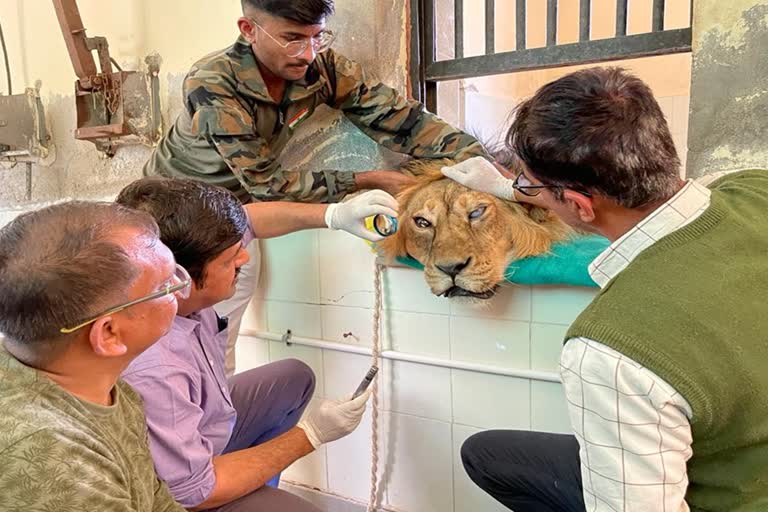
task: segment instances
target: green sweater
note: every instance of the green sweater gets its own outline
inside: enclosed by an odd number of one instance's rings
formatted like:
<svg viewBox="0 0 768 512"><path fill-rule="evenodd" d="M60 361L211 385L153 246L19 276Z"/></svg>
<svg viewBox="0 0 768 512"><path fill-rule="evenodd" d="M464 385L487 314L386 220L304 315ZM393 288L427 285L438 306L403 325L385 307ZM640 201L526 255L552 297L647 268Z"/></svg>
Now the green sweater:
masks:
<svg viewBox="0 0 768 512"><path fill-rule="evenodd" d="M0 344L0 486L0 512L184 512L183 508L174 501L167 488L156 476L147 442L147 430L140 398L127 384L120 381L113 391L113 406L106 407L79 400L44 376L14 359Z"/></svg>
<svg viewBox="0 0 768 512"><path fill-rule="evenodd" d="M711 206L695 221L665 237L644 251L607 285L570 328L566 338L584 337L598 341L628 356L651 370L673 386L688 402L692 409L693 456L688 463L689 488L685 498L692 511L768 512L768 299L768 171L744 171L726 176L712 185Z"/></svg>

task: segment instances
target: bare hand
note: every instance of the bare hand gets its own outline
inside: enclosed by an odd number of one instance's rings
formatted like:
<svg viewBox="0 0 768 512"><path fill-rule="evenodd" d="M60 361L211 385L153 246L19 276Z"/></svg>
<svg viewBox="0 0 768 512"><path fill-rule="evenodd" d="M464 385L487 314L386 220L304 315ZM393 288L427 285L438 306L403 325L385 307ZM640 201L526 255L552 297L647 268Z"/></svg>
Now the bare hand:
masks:
<svg viewBox="0 0 768 512"><path fill-rule="evenodd" d="M383 190L394 196L395 196L405 187L415 183L415 179L399 171L389 170L375 170L356 174L355 179L358 190L375 189Z"/></svg>

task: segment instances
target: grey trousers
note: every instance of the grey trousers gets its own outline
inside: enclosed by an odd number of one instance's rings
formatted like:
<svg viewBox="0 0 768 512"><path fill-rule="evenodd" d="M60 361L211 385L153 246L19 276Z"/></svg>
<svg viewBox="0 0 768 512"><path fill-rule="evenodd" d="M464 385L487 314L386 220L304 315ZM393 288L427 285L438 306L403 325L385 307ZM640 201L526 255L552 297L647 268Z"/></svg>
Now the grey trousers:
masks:
<svg viewBox="0 0 768 512"><path fill-rule="evenodd" d="M224 453L242 450L268 441L286 432L296 425L313 395L315 384L314 372L303 362L293 359L286 359L255 368L235 375L228 381L233 404L237 412L237 419L232 435ZM319 512L318 508L301 498L276 488L279 479L278 475L265 486L237 500L213 510L220 512Z"/></svg>

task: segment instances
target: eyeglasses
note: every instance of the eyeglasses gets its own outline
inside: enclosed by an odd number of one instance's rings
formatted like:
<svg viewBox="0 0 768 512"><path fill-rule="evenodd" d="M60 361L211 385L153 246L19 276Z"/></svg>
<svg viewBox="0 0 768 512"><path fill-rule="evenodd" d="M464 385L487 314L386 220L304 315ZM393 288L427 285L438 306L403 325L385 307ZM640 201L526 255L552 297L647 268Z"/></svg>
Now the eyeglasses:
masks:
<svg viewBox="0 0 768 512"><path fill-rule="evenodd" d="M513 188L522 194L529 197L535 197L539 195L543 189L564 189L565 187L558 185L535 185L530 182L523 172L520 172L517 176L513 183ZM591 193L585 190L573 189L584 196L591 197Z"/></svg>
<svg viewBox="0 0 768 512"><path fill-rule="evenodd" d="M283 48L286 52L286 56L293 58L302 55L311 44L315 53L318 54L327 51L331 46L336 37L334 33L330 30L325 30L314 37L283 43L274 37L262 27L252 18L248 18L252 23L269 37L274 43Z"/></svg>
<svg viewBox="0 0 768 512"><path fill-rule="evenodd" d="M120 305L114 306L100 313L89 318L76 326L60 329L61 334L68 334L76 331L96 321L101 318L121 311L132 306L166 296L171 294L178 293L179 297L185 299L189 297L191 288L192 279L186 270L181 266L176 264L175 272L170 281L162 289L142 297Z"/></svg>

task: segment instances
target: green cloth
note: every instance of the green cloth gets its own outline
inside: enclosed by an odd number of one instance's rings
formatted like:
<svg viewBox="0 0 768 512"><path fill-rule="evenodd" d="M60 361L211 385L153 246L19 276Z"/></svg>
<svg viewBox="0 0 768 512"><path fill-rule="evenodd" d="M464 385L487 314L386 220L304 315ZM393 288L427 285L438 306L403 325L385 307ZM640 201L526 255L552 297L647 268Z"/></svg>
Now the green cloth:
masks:
<svg viewBox="0 0 768 512"><path fill-rule="evenodd" d="M513 261L508 267L505 273L505 279L512 283L523 285L563 285L597 287L596 283L589 276L588 268L590 263L611 244L608 240L600 236L591 235L589 236L580 236L554 244L548 254ZM423 265L414 259L406 257L399 257L398 261L414 268L423 269Z"/></svg>
<svg viewBox="0 0 768 512"><path fill-rule="evenodd" d="M79 400L37 371L18 362L0 344L0 488L0 510L26 512L184 512L183 508L174 501L165 484L157 479L147 443L147 430L140 398L127 384L121 382L113 389L113 406L106 407Z"/></svg>
<svg viewBox="0 0 768 512"><path fill-rule="evenodd" d="M768 287L768 171L745 171L729 175L712 185L711 205L698 219L662 239L644 251L606 286L569 329L566 339L584 337L598 341L622 353L648 368L671 385L685 398L692 408L693 455L688 464L689 487L686 500L692 511L768 512L768 322L766 304Z"/></svg>

